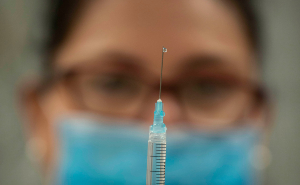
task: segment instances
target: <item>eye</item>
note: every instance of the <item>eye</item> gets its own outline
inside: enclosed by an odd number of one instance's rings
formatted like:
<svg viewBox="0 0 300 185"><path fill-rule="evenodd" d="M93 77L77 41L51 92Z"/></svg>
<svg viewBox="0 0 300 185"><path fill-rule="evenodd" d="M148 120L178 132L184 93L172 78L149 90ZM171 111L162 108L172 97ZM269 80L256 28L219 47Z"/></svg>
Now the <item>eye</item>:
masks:
<svg viewBox="0 0 300 185"><path fill-rule="evenodd" d="M212 96L221 95L219 94L226 92L224 91L228 91L228 87L227 87L223 84L212 82L205 81L201 81L194 84L194 88L195 92L199 94L199 95L208 96Z"/></svg>
<svg viewBox="0 0 300 185"><path fill-rule="evenodd" d="M100 93L119 94L126 93L124 94L136 93L138 90L139 89L138 82L133 79L129 77L124 76L112 75L106 75L104 76L98 76L91 79L90 82L91 88Z"/></svg>
<svg viewBox="0 0 300 185"><path fill-rule="evenodd" d="M221 81L211 80L196 80L198 81L190 82L189 84L186 88L185 92L186 96L189 96L189 99L193 99L193 101L201 102L214 103L217 101L223 100L230 95L233 91L234 87L227 83Z"/></svg>

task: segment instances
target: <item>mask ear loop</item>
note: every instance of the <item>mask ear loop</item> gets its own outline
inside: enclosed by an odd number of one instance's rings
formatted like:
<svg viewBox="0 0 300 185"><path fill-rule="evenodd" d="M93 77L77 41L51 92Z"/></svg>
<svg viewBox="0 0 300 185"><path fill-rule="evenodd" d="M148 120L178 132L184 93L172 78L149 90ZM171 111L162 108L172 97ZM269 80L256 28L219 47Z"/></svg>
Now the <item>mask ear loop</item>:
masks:
<svg viewBox="0 0 300 185"><path fill-rule="evenodd" d="M272 161L272 152L270 151L268 142L265 142L269 140L269 132L266 133L264 133L258 143L251 149L249 158L251 166L253 167L255 171L253 172L256 173L258 175L259 179L258 183L260 184L264 184L265 183L266 175L266 169L271 165Z"/></svg>
<svg viewBox="0 0 300 185"><path fill-rule="evenodd" d="M40 164L45 160L46 152L47 149L44 141L40 138L36 137L31 137L33 138L28 139L25 146L25 153L27 157L34 166L36 169L40 168ZM49 185L53 184L52 181L53 178L51 170L47 170L49 171L45 173L45 175L42 180L44 185Z"/></svg>
<svg viewBox="0 0 300 185"><path fill-rule="evenodd" d="M44 159L46 154L46 150L45 143L42 139L35 137L33 137L29 139L28 140L26 143L26 155L30 161L34 163L35 164L42 162Z"/></svg>
<svg viewBox="0 0 300 185"><path fill-rule="evenodd" d="M29 160L36 168L37 169L41 169L41 164L46 160L47 150L48 150L46 141L44 140L40 137L36 136L33 136L28 138L25 144L25 154L26 156ZM43 104L42 96L44 96L47 90L48 90L46 85L40 82L36 82L36 87L33 87L35 92L33 92L37 94L37 102L39 107L43 113L47 112L46 108ZM42 184L49 185L53 184L55 175L55 171L54 170L57 164L53 163L52 163L42 173L40 172L43 178L42 179Z"/></svg>
<svg viewBox="0 0 300 185"><path fill-rule="evenodd" d="M274 111L274 105L273 96L269 95L268 97L266 93L265 94L265 102L264 106L266 107L265 110L265 115L264 119L266 124L265 127L264 131L265 133L263 136L262 140L262 144L263 148L261 148L262 155L262 159L264 166L261 167L263 167L262 170L264 170L271 165L272 161L272 153L270 149L269 148L271 137L271 123L273 122L273 118L272 114Z"/></svg>
<svg viewBox="0 0 300 185"><path fill-rule="evenodd" d="M272 161L272 153L269 147L271 135L271 128L272 114L274 105L271 97L267 96L267 94L265 90L261 89L260 98L262 108L264 112L263 113L264 117L263 115L262 121L263 126L261 139L257 145L253 147L251 154L251 163L254 168L260 173L262 174L262 182L264 182L264 174L266 169L271 165Z"/></svg>
<svg viewBox="0 0 300 185"><path fill-rule="evenodd" d="M56 175L56 171L55 171L57 167L59 162L57 159L59 159L59 151L58 153L55 149L55 153L53 159L52 158L53 162L50 164L49 164L44 174L43 179L43 184L48 185L56 184L55 181ZM43 113L45 113L49 112L47 109L47 107L43 106L43 101L41 97L39 97L38 102ZM59 92L58 98L60 99L60 102L63 102L61 98L62 98L61 94L61 89L59 89L60 87L54 90ZM57 144L56 145L57 147L59 142L57 140L58 137L54 137L55 141L53 142ZM45 156L46 154L47 148L45 147ZM49 120L49 119L45 114L46 119Z"/></svg>

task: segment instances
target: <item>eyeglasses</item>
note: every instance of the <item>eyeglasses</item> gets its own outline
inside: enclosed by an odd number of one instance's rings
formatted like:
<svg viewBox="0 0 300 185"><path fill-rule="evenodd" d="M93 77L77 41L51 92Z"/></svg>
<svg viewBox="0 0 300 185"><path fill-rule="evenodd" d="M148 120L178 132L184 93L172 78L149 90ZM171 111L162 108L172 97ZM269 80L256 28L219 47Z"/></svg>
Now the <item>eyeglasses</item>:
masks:
<svg viewBox="0 0 300 185"><path fill-rule="evenodd" d="M186 76L185 80L179 81L174 84L163 84L162 92L171 94L175 97L188 120L194 122L205 122L211 124L222 122L226 122L231 123L245 116L255 109L263 104L266 96L262 88L258 85L254 83L223 74L214 74L208 73L196 77L190 74ZM76 102L86 109L101 114L123 116L128 116L137 114L143 107L147 105L149 98L158 93L159 84L152 84L132 74L123 74L102 72L94 68L77 68L61 73L57 74L51 77L51 81L61 82Z"/></svg>

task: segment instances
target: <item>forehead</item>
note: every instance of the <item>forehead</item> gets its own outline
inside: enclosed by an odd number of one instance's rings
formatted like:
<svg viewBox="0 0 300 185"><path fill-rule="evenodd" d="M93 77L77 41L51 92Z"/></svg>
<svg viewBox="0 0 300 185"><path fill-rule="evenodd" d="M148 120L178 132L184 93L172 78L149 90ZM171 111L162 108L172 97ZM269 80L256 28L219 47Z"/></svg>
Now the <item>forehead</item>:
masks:
<svg viewBox="0 0 300 185"><path fill-rule="evenodd" d="M210 55L221 59L222 61L235 68L242 73L249 71L251 63L250 61L251 52L250 45L243 26L243 22L238 14L237 10L220 1L210 0L178 0L168 1L154 0L148 1L129 0L125 1L91 1L84 6L77 21L56 55L56 64L61 67L67 67L91 60L96 60L101 57L110 52L120 52L135 56L142 59L141 63L150 69L159 69L162 45L168 48L168 60L173 62L165 64L164 72L168 73L168 69L173 72L176 67L180 68L184 62L184 58L195 55L200 56L205 56Z"/></svg>

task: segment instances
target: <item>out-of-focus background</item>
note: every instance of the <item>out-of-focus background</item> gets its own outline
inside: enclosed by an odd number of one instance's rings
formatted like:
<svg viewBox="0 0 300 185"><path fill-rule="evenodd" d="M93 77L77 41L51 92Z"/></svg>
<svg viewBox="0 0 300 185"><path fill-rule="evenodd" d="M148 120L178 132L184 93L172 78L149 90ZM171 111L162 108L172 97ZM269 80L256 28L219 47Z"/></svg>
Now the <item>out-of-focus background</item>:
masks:
<svg viewBox="0 0 300 185"><path fill-rule="evenodd" d="M45 0L0 0L0 185L30 185L41 184L41 176L40 171L35 164L30 161L26 155L25 138L23 127L18 109L17 94L17 87L23 77L37 74L40 68L41 54L41 43L45 37L45 31L43 21L47 5ZM300 13L299 9L300 5L300 0L256 0L256 6L260 15L260 19L264 24L264 74L264 78L267 83L274 91L277 105L274 124L272 131L270 148L272 153L272 162L267 170L265 184L272 185L300 185L300 114L300 61Z"/></svg>

